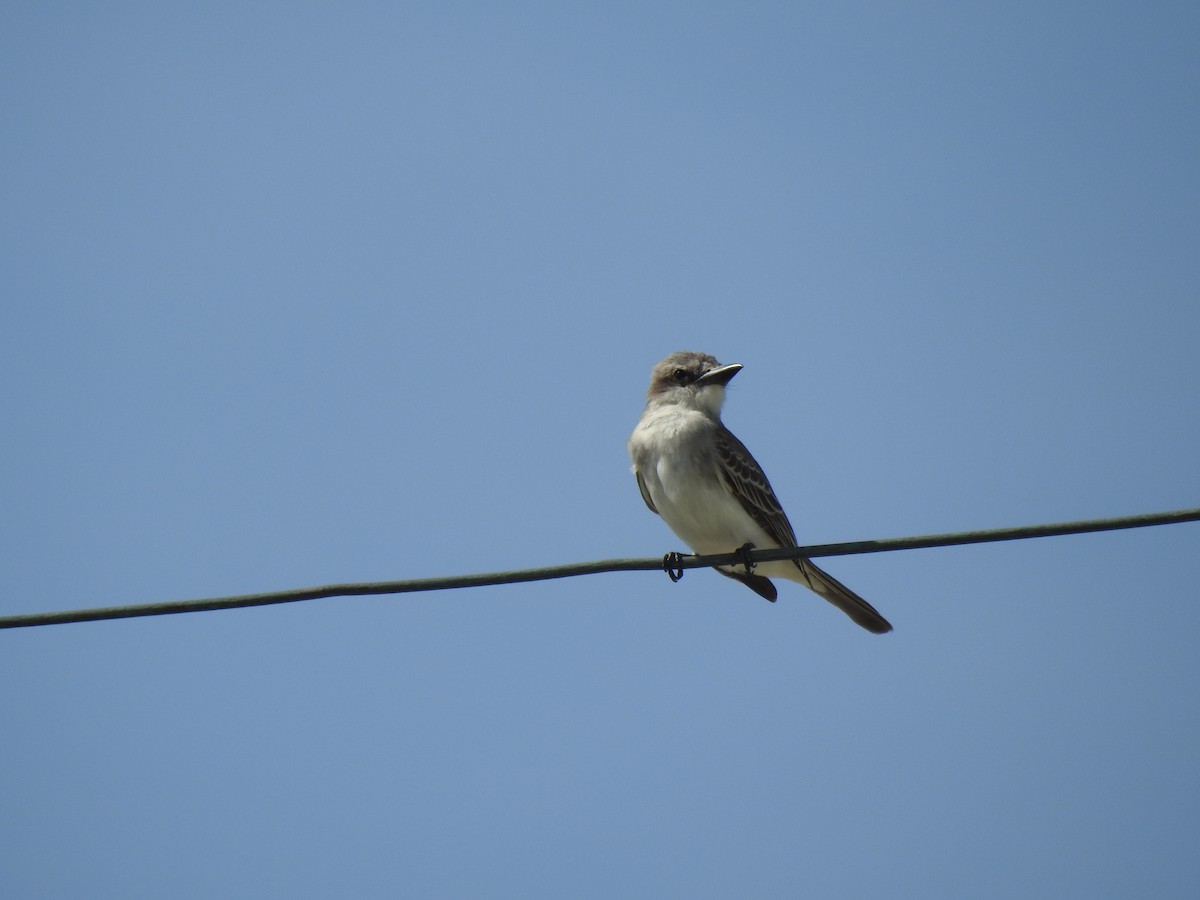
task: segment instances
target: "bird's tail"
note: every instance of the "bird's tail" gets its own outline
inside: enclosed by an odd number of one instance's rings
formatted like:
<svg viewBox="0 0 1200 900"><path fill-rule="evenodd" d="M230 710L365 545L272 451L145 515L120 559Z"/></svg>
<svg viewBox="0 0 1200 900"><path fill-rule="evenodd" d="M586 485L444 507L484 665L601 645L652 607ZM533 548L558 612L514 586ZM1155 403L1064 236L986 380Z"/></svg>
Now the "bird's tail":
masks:
<svg viewBox="0 0 1200 900"><path fill-rule="evenodd" d="M807 559L802 558L795 560L803 575L799 580L825 599L840 609L859 625L871 632L881 634L892 631L892 626L880 613L865 600Z"/></svg>

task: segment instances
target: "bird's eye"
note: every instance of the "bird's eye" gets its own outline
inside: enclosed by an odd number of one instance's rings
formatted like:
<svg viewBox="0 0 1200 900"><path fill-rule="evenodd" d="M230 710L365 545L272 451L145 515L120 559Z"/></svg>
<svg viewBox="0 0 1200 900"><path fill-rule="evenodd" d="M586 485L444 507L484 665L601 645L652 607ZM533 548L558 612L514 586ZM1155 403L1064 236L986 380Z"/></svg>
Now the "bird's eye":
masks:
<svg viewBox="0 0 1200 900"><path fill-rule="evenodd" d="M690 379L688 371L683 368L676 368L672 374L672 376L676 383L683 385L687 383Z"/></svg>

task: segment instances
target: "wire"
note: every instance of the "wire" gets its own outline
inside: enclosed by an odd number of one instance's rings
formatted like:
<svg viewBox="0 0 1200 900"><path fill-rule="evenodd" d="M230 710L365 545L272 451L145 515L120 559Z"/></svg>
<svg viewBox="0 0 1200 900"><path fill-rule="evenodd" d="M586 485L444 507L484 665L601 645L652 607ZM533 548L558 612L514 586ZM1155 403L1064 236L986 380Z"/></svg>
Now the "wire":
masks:
<svg viewBox="0 0 1200 900"><path fill-rule="evenodd" d="M340 596L382 595L528 582L612 572L679 570L744 563L741 552L715 555L614 559L492 573L368 583L350 583L229 597L165 602L0 617L0 629L252 607ZM750 563L928 548L1106 531L1200 521L1200 508L1154 514L967 532L817 545L785 549L750 550Z"/></svg>

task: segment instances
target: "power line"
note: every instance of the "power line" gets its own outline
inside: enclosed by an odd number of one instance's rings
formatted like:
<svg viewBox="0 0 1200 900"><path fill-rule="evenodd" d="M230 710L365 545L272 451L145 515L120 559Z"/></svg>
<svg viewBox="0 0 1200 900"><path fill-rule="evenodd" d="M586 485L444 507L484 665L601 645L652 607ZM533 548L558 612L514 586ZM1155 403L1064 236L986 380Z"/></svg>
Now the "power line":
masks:
<svg viewBox="0 0 1200 900"><path fill-rule="evenodd" d="M528 582L612 572L676 570L744 563L741 552L716 555L614 559L501 572L368 583L350 583L229 597L141 604L0 617L0 629L252 607L332 597L394 594ZM941 547L1086 533L1200 521L1200 508L1162 513L978 531L817 545L787 549L752 550L748 553L751 564L803 557L809 558Z"/></svg>

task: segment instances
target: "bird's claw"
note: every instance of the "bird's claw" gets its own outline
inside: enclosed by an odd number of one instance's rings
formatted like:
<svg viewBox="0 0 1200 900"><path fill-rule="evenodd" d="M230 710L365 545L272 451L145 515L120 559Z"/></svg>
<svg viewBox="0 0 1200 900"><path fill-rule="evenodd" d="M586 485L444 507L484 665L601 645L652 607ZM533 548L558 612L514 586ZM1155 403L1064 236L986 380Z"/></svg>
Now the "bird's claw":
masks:
<svg viewBox="0 0 1200 900"><path fill-rule="evenodd" d="M755 548L753 543L748 542L734 552L740 562L744 567L747 575L752 574L755 564L750 558L750 552Z"/></svg>

